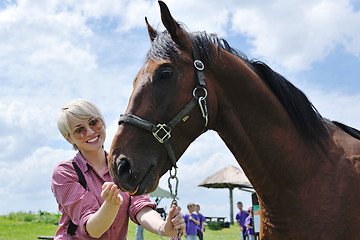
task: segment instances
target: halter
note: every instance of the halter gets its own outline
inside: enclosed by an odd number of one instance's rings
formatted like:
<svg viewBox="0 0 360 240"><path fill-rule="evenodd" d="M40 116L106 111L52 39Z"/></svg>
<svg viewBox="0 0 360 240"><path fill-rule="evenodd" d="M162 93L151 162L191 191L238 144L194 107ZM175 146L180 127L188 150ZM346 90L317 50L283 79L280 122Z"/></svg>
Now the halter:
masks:
<svg viewBox="0 0 360 240"><path fill-rule="evenodd" d="M203 132L206 128L208 123L208 115L206 103L207 92L205 86L205 79L203 71L204 67L203 61L199 60L199 55L195 47L195 40L190 36L193 50L194 66L196 70L195 78L197 85L193 91L193 97L179 113L172 119L166 124L164 123L160 123L156 125L145 120L137 116L131 114L127 114L121 115L118 124L129 124L143 129L151 132L157 141L164 145L175 169L177 168L176 162L177 162L173 149L170 143L171 133L178 123L182 121L185 122L189 118L188 114L193 110L196 105L199 105L202 116L205 121ZM199 91L203 91L203 96L198 97Z"/></svg>
<svg viewBox="0 0 360 240"><path fill-rule="evenodd" d="M205 87L205 79L203 71L204 69L204 65L200 58L196 48L195 40L190 36L193 52L193 59L195 59L193 63L196 70L195 79L197 85L193 91L193 97L177 115L166 124L160 123L156 125L145 120L137 116L130 114L121 115L117 125L125 123L138 127L151 132L157 141L164 145L171 160L173 166L170 170L170 175L168 179L168 185L172 198L171 206L173 205L177 206L177 199L176 201L178 187L177 168L176 162L177 162L173 149L170 143L171 133L178 123L182 121L185 122L189 118L188 114L193 110L196 105L199 105L200 110L205 122L203 132L205 131L208 124L208 115L206 103L207 91ZM171 239L181 239L181 234L179 230L177 236ZM203 96L198 97L197 93L203 90ZM175 181L174 193L171 181ZM163 239L160 234L160 227L159 229L159 235L161 239ZM171 172L172 168L174 168L174 174Z"/></svg>

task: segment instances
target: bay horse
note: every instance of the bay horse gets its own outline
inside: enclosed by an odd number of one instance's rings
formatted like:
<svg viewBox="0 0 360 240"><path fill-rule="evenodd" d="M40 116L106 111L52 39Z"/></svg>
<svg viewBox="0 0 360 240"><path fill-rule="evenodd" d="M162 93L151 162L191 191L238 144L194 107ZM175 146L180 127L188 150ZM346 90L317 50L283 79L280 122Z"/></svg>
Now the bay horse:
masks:
<svg viewBox="0 0 360 240"><path fill-rule="evenodd" d="M149 193L155 190L161 176L174 167L177 161L191 143L204 132L210 130L216 131L235 157L256 191L261 205L261 221L260 238L272 240L279 239L360 239L360 148L359 131L337 122L333 122L322 117L304 94L282 76L274 71L263 62L247 60L246 56L230 47L227 41L205 32L189 33L172 17L168 8L163 2L159 1L162 21L167 30L158 33L145 19L152 44L144 64L135 78L133 91L125 114L120 117L118 130L113 140L108 160L110 170L115 182L122 191L127 191L134 195Z"/></svg>

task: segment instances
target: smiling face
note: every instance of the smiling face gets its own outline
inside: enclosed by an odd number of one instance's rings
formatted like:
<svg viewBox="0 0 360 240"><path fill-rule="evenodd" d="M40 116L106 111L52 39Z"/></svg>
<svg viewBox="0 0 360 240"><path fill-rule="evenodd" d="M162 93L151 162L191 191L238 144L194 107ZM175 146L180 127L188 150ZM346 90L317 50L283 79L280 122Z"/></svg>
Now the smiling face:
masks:
<svg viewBox="0 0 360 240"><path fill-rule="evenodd" d="M103 124L101 118L91 117L83 120L79 120L73 119L69 120L69 125L72 133L69 136L68 141L72 144L77 146L77 148L83 152L90 151L96 151L103 146L106 136L106 132Z"/></svg>
<svg viewBox="0 0 360 240"><path fill-rule="evenodd" d="M60 132L67 141L73 145L75 150L88 151L92 151L102 147L104 143L106 135L105 128L106 128L104 120L102 115L99 109L92 103L88 101L80 99L78 99L70 102L63 106L59 114L58 119L58 127Z"/></svg>

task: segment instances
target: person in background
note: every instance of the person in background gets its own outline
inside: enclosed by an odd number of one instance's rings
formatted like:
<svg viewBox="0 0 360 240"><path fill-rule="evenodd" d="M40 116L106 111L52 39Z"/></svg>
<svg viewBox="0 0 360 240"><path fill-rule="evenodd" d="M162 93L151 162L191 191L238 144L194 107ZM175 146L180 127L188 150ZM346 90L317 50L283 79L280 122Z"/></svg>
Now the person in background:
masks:
<svg viewBox="0 0 360 240"><path fill-rule="evenodd" d="M59 223L59 227L55 234L55 239L116 239L125 240L127 235L129 218L137 224L141 225L151 232L165 236L176 236L177 230L182 230L185 226L180 207L172 207L169 212L168 217L165 222L155 210L156 205L151 202L148 195L131 196L126 192L120 192L114 183L109 171L107 159L108 154L104 149L104 143L106 135L104 119L99 109L89 101L83 100L74 100L64 106L61 110L58 117L58 128L63 136L73 147L77 152L73 159L58 163L52 173L51 188L59 206L59 210L62 214ZM86 182L85 187L81 182L83 176ZM71 221L75 231L70 231Z"/></svg>
<svg viewBox="0 0 360 240"><path fill-rule="evenodd" d="M185 228L184 235L187 240L196 240L197 236L197 225L200 225L200 222L197 215L195 213L194 215L195 205L194 203L188 203L187 207L189 212L183 217L185 221L186 226Z"/></svg>
<svg viewBox="0 0 360 240"><path fill-rule="evenodd" d="M253 228L253 224L252 211L252 207L250 207L248 211L249 216L245 219L245 227L246 225L245 238L247 240L255 240L255 236Z"/></svg>
<svg viewBox="0 0 360 240"><path fill-rule="evenodd" d="M143 233L143 227L140 225L136 225L136 227L135 236L136 240L144 240Z"/></svg>
<svg viewBox="0 0 360 240"><path fill-rule="evenodd" d="M201 224L197 225L197 235L199 239L199 240L203 240L203 233L205 230L204 226L205 222L205 218L200 212L200 205L196 204L198 205L195 205L195 211L198 217L200 223Z"/></svg>
<svg viewBox="0 0 360 240"><path fill-rule="evenodd" d="M244 236L246 229L245 223L245 219L248 217L248 213L247 212L243 210L243 206L242 202L239 201L237 204L239 211L236 216L237 223L240 228L240 230L241 240L243 240L245 239Z"/></svg>

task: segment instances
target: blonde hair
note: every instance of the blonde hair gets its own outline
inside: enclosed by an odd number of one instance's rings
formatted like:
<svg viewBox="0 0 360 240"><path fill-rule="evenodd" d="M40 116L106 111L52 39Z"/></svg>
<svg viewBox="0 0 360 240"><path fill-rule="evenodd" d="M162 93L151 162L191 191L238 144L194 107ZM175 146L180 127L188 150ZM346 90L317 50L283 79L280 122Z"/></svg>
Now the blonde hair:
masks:
<svg viewBox="0 0 360 240"><path fill-rule="evenodd" d="M69 124L70 121L75 121L84 120L93 117L100 118L103 123L104 127L106 128L105 122L103 116L100 111L96 106L96 105L86 100L80 99L76 99L64 105L61 110L58 116L58 120L57 122L59 131L66 140L68 140L70 135L72 131ZM73 149L78 150L77 146L75 144Z"/></svg>

